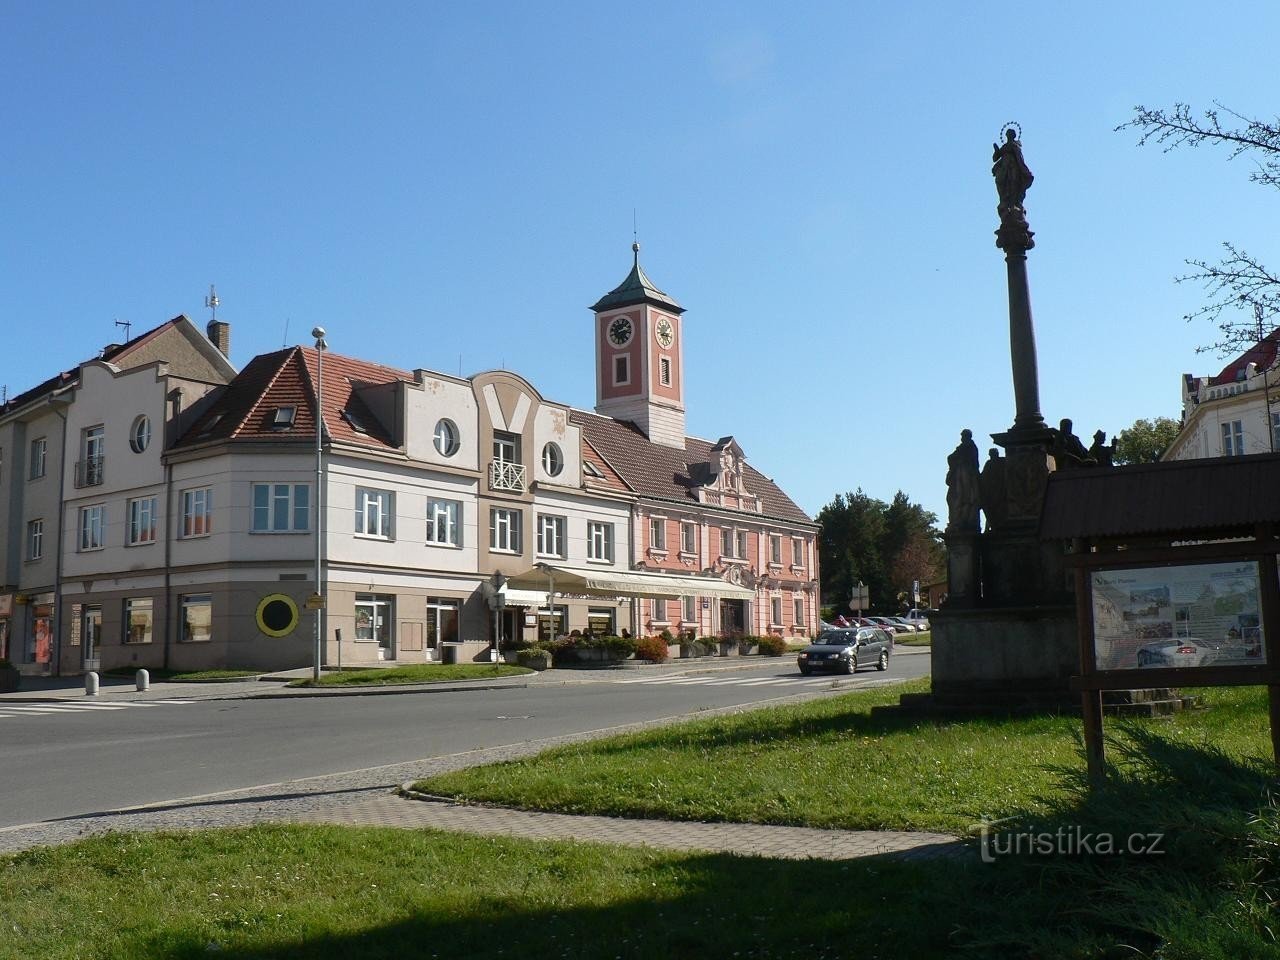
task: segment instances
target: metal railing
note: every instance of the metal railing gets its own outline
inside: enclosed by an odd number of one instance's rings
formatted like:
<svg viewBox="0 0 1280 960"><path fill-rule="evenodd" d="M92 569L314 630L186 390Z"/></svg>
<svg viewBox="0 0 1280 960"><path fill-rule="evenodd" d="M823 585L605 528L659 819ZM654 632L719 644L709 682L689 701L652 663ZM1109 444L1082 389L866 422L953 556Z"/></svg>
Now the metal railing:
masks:
<svg viewBox="0 0 1280 960"><path fill-rule="evenodd" d="M522 492L525 488L526 474L524 464L499 460L492 460L489 473L490 489Z"/></svg>
<svg viewBox="0 0 1280 960"><path fill-rule="evenodd" d="M104 456L96 456L77 462L75 473L75 486L79 488L100 485L104 482Z"/></svg>

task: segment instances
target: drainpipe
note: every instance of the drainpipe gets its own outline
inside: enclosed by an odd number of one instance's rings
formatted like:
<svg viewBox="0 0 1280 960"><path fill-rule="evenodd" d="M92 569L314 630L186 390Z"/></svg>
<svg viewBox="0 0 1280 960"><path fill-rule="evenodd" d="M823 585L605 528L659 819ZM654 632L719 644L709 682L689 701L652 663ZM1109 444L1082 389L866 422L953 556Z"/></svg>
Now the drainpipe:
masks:
<svg viewBox="0 0 1280 960"><path fill-rule="evenodd" d="M65 511L66 438L68 426L66 413L58 408L59 403L69 405L70 401L55 394L49 397L47 402L62 421L60 448L57 537L56 542L54 596L53 611L53 633L52 676L61 676L62 632L62 600L63 542Z"/></svg>
<svg viewBox="0 0 1280 960"><path fill-rule="evenodd" d="M164 602L165 618L162 665L165 670L169 670L171 641L175 625L175 619L172 601L171 578L171 547L175 526L172 487L172 464L166 461L165 468L164 491L165 513L164 564Z"/></svg>

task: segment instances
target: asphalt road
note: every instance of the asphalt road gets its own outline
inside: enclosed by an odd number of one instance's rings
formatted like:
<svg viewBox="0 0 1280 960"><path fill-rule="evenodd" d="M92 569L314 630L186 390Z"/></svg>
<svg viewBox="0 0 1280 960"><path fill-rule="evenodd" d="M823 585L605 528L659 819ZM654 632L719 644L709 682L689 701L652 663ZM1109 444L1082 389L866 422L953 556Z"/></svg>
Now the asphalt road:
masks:
<svg viewBox="0 0 1280 960"><path fill-rule="evenodd" d="M618 671L599 676L576 674L563 684L550 675L524 688L329 698L216 700L117 706L0 707L0 828L293 780L419 760L699 712L709 708L754 704L801 695L817 696L928 674L930 657L924 653L895 656L886 672L865 670L851 677L799 677L791 657L749 669L655 677L642 671Z"/></svg>

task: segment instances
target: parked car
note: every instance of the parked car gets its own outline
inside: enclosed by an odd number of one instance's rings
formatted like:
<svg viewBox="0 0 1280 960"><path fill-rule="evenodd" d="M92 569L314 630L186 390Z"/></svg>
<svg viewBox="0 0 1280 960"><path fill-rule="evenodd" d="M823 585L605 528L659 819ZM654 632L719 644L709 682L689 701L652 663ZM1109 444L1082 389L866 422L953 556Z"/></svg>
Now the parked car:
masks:
<svg viewBox="0 0 1280 960"><path fill-rule="evenodd" d="M822 631L814 641L799 653L797 662L801 674L808 675L816 670L829 670L852 674L861 666L874 666L879 670L887 670L891 649L891 638L883 629L876 627L858 627L854 628L838 628Z"/></svg>
<svg viewBox="0 0 1280 960"><path fill-rule="evenodd" d="M887 618L891 621L906 628L909 632L924 632L925 628L917 624L913 624L908 621L902 616L896 616Z"/></svg>
<svg viewBox="0 0 1280 960"><path fill-rule="evenodd" d="M928 631L930 627L928 616L932 611L922 608L911 608L907 613L904 618L907 622L917 626L924 631Z"/></svg>
<svg viewBox="0 0 1280 960"><path fill-rule="evenodd" d="M871 616L868 619L888 632L896 634L902 634L915 632L915 628L909 626L904 623L901 624L894 622L893 618L881 616Z"/></svg>

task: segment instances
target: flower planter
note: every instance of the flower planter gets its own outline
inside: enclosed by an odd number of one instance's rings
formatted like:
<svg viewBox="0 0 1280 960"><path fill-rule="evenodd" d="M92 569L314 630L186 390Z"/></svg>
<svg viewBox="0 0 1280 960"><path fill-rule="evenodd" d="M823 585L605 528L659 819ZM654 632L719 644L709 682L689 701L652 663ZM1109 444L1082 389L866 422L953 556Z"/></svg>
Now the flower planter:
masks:
<svg viewBox="0 0 1280 960"><path fill-rule="evenodd" d="M747 643L743 642L738 644L737 652L741 656L750 656L759 654L759 647L758 643Z"/></svg>
<svg viewBox="0 0 1280 960"><path fill-rule="evenodd" d="M739 645L737 641L721 641L718 645L719 656L724 657L733 655L738 651Z"/></svg>

